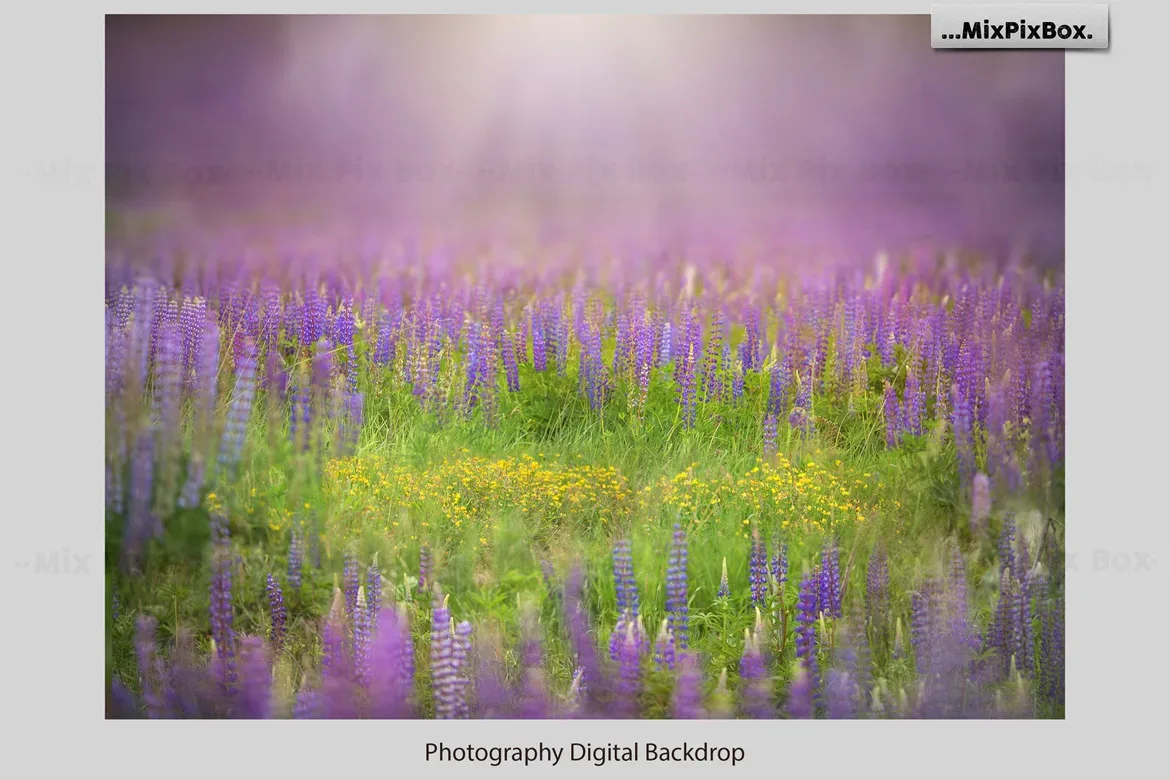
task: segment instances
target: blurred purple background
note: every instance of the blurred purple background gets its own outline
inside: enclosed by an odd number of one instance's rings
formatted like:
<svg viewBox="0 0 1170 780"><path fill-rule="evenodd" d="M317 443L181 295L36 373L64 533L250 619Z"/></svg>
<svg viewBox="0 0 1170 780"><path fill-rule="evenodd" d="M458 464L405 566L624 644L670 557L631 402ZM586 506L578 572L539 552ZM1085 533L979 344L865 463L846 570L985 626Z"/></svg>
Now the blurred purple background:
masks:
<svg viewBox="0 0 1170 780"><path fill-rule="evenodd" d="M176 205L212 221L255 213L311 213L329 220L357 218L392 227L434 226L455 231L516 221L562 236L631 234L663 241L730 240L747 234L775 241L869 252L924 238L998 246L1022 242L1059 253L1064 243L1064 72L1062 51L932 51L927 16L628 17L107 17L107 199L112 207Z"/></svg>

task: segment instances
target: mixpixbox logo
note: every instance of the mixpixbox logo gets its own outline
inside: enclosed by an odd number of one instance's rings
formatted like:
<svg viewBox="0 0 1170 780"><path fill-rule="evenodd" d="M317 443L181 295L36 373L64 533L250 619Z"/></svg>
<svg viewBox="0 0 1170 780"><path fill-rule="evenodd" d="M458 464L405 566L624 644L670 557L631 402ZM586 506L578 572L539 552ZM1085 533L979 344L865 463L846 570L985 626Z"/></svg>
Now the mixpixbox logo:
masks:
<svg viewBox="0 0 1170 780"><path fill-rule="evenodd" d="M981 48L1002 49L1025 48L1082 49L1108 49L1109 18L1107 4L1039 4L964 5L944 4L932 5L931 35L933 48Z"/></svg>
<svg viewBox="0 0 1170 780"><path fill-rule="evenodd" d="M67 547L56 549L38 550L33 557L20 558L14 561L16 568L37 575L48 575L52 576L67 575L83 575L92 573L91 561L92 555L76 552Z"/></svg>
<svg viewBox="0 0 1170 780"><path fill-rule="evenodd" d="M1099 548L1091 550L1087 555L1071 551L1066 554L1065 566L1068 571L1077 573L1084 572L1153 572L1157 566L1157 562L1152 553L1132 550L1113 550Z"/></svg>

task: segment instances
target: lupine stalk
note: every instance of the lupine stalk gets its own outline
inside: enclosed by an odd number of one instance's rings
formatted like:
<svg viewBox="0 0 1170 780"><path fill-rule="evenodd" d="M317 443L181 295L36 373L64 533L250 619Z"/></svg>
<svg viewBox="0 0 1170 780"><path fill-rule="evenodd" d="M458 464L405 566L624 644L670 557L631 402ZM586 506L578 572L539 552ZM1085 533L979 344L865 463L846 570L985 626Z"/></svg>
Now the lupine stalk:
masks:
<svg viewBox="0 0 1170 780"><path fill-rule="evenodd" d="M758 529L753 538L749 569L750 588L752 601L758 606L763 605L767 591L768 563L766 548L763 542L759 537Z"/></svg>
<svg viewBox="0 0 1170 780"><path fill-rule="evenodd" d="M267 574L267 592L270 609L270 642L274 653L282 649L287 623L287 611L284 603L283 592L277 580L272 574Z"/></svg>
<svg viewBox="0 0 1170 780"><path fill-rule="evenodd" d="M229 409L219 456L220 467L230 472L238 466L243 450L247 426L251 415L255 385L256 362L254 345L248 341L243 347L237 363L235 387Z"/></svg>
<svg viewBox="0 0 1170 780"><path fill-rule="evenodd" d="M813 691L819 690L817 655L816 625L818 616L817 603L817 583L814 578L806 575L801 582L797 604L796 626L796 655L803 663L803 667L809 678L808 683Z"/></svg>
<svg viewBox="0 0 1170 780"><path fill-rule="evenodd" d="M668 561L666 588L666 607L668 615L668 625L680 651L687 650L689 635L689 619L688 576L687 572L688 552L686 535L681 525L676 523L674 529Z"/></svg>

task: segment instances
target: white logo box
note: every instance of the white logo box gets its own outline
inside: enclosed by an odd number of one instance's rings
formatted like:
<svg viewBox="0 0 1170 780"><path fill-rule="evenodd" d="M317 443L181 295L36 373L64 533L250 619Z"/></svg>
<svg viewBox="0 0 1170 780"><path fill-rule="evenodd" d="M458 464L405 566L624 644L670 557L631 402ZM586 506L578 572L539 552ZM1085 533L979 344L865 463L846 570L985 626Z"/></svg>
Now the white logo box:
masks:
<svg viewBox="0 0 1170 780"><path fill-rule="evenodd" d="M998 4L944 4L931 5L931 48L943 49L1107 49L1109 45L1109 13L1107 4L1014 3Z"/></svg>

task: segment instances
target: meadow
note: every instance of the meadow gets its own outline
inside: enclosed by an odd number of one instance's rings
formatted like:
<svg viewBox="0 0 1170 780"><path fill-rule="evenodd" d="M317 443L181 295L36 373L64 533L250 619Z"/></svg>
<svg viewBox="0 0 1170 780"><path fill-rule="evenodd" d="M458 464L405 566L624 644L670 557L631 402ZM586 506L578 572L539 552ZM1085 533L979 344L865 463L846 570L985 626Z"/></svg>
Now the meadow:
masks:
<svg viewBox="0 0 1170 780"><path fill-rule="evenodd" d="M853 262L802 264L758 251L648 252L633 249L397 243L259 245L187 238L163 248L110 254L106 290L107 717L167 718L1062 718L1064 714L1064 288L1061 270L986 255L921 251Z"/></svg>

